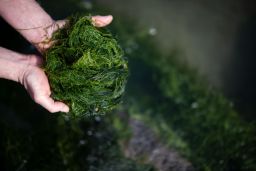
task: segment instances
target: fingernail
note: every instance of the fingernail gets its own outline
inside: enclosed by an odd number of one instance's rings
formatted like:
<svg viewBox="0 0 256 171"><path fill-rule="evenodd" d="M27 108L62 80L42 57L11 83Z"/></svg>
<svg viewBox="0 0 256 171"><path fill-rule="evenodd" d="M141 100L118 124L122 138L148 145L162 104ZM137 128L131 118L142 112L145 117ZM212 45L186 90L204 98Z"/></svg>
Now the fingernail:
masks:
<svg viewBox="0 0 256 171"><path fill-rule="evenodd" d="M106 18L107 20L112 21L113 20L113 16L111 15L107 15Z"/></svg>
<svg viewBox="0 0 256 171"><path fill-rule="evenodd" d="M95 17L99 17L100 19L107 20L112 20L114 18L112 17L114 16L110 15L99 16L101 15Z"/></svg>
<svg viewBox="0 0 256 171"><path fill-rule="evenodd" d="M100 20L101 24L106 25L110 23L111 23L112 19L113 21L113 16L112 15L108 15L106 16L102 16L102 20L101 22Z"/></svg>

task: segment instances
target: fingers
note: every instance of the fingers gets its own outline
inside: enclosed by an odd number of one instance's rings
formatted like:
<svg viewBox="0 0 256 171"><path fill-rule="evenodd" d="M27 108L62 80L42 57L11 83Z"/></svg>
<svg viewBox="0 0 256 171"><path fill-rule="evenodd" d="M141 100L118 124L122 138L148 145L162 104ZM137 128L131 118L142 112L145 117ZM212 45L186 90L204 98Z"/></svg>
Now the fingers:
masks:
<svg viewBox="0 0 256 171"><path fill-rule="evenodd" d="M54 101L50 96L51 94L49 83L47 77L42 69L38 67L32 66L31 65L27 67L27 69L23 73L20 80L22 80L21 82L24 86L34 101L45 108L52 113L61 111L62 112L68 112L69 110L68 106L61 102Z"/></svg>
<svg viewBox="0 0 256 171"><path fill-rule="evenodd" d="M101 16L97 15L99 16L94 16L92 17L93 25L97 27L104 27L108 25L112 22L113 18L113 16L111 15L105 16Z"/></svg>
<svg viewBox="0 0 256 171"><path fill-rule="evenodd" d="M54 101L51 97L47 96L40 96L42 97L35 98L35 102L39 104L45 108L50 112L52 113L59 112L65 112L65 113L69 112L69 107L63 103L62 102Z"/></svg>
<svg viewBox="0 0 256 171"><path fill-rule="evenodd" d="M65 26L68 22L68 20L58 20L58 22L57 20L55 24L57 28L58 29L59 29Z"/></svg>
<svg viewBox="0 0 256 171"><path fill-rule="evenodd" d="M34 45L41 54L42 54L54 44L54 42L52 41L45 41L47 42L42 42L34 44Z"/></svg>
<svg viewBox="0 0 256 171"><path fill-rule="evenodd" d="M108 25L112 22L113 18L113 16L111 15L104 16L96 15L98 16L93 16L92 19L94 26L99 27L104 27ZM51 28L50 29L49 35L50 33L50 35L55 31L65 26L68 22L68 20L58 20L58 22L57 20Z"/></svg>
<svg viewBox="0 0 256 171"><path fill-rule="evenodd" d="M45 33L43 40L37 43L33 43L38 50L42 53L53 45L55 42L51 40L53 33L63 27L67 24L68 20L60 20L56 21L52 24L48 26L43 29Z"/></svg>
<svg viewBox="0 0 256 171"><path fill-rule="evenodd" d="M54 32L59 29L65 26L68 22L68 20L58 20L51 25L43 29L46 33L46 37L43 39L45 40L38 43L34 43L35 47L42 53L53 45L55 42L51 40L51 38ZM93 16L92 19L93 25L97 27L104 27L108 25L112 22L113 18L113 16L111 15L106 16L102 16L98 15L99 16Z"/></svg>
<svg viewBox="0 0 256 171"><path fill-rule="evenodd" d="M113 16L111 15L104 16L96 15L98 16L93 16L92 18L93 24L97 27L104 27L108 25L112 22L113 18ZM56 21L54 25L51 27L51 31L50 34L59 29L65 26L68 22L68 20L60 20Z"/></svg>
<svg viewBox="0 0 256 171"><path fill-rule="evenodd" d="M92 18L93 24L97 27L104 27L108 25L112 22L113 18L113 16L111 15L104 16L96 15L98 16L93 16ZM58 20L58 22L57 20L51 28L50 29L49 35L50 33L50 35L55 31L65 26L68 22L68 20Z"/></svg>
<svg viewBox="0 0 256 171"><path fill-rule="evenodd" d="M59 29L65 26L68 21L69 20L58 20L56 21L51 25L45 28L45 30L47 33L49 39L50 39L53 33Z"/></svg>

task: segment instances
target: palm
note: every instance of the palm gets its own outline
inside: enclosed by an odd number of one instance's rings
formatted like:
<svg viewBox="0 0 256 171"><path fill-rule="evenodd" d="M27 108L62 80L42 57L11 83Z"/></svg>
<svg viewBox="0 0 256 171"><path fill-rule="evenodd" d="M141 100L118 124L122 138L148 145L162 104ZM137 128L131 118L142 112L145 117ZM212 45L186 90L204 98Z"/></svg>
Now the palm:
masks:
<svg viewBox="0 0 256 171"><path fill-rule="evenodd" d="M46 108L47 109L51 112L57 112L59 111L68 112L68 108L64 103L60 102L56 102L50 97L51 93L47 77L44 72L43 70L36 66L31 66L29 68L24 75L24 85L27 90L32 98L39 104Z"/></svg>

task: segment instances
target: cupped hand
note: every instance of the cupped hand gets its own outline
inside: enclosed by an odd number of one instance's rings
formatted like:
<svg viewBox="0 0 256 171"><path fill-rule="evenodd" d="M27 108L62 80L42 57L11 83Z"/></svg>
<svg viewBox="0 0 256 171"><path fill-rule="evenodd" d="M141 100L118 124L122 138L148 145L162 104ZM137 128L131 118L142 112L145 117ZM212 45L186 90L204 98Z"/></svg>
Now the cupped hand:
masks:
<svg viewBox="0 0 256 171"><path fill-rule="evenodd" d="M27 65L27 66L21 74L19 80L24 86L34 101L42 106L52 113L61 111L62 112L67 112L69 111L69 107L65 104L63 102L55 101L51 98L51 92L49 84L47 77L45 73L40 67L42 63L42 59L39 57L34 55L30 55L29 65ZM62 21L57 21L51 26L45 29L46 33L46 35L43 40L39 43L34 44L41 53L42 53L53 44L51 41L51 37L53 32L60 28L64 26L66 22L65 20L60 20ZM111 22L113 18L112 16L95 16L93 17L92 18L93 24L97 27L103 27L111 23Z"/></svg>
<svg viewBox="0 0 256 171"><path fill-rule="evenodd" d="M41 57L31 55L30 58L30 64L26 66L26 69L22 72L21 77L19 80L24 86L34 101L42 106L52 113L61 111L62 112L67 112L69 111L69 107L65 104L61 102L55 101L50 97L51 93L49 83L46 75L44 71L39 67L42 62L40 58Z"/></svg>

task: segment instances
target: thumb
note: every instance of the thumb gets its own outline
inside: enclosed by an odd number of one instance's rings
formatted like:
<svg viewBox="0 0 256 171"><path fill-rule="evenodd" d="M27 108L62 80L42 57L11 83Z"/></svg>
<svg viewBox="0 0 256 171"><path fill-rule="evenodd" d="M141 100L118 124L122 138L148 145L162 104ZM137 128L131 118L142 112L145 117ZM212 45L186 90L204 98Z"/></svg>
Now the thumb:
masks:
<svg viewBox="0 0 256 171"><path fill-rule="evenodd" d="M105 16L101 16L97 15L99 16L94 16L92 17L93 25L97 27L104 27L108 25L112 22L113 18L113 16L111 15Z"/></svg>
<svg viewBox="0 0 256 171"><path fill-rule="evenodd" d="M69 107L63 103L58 101L54 101L51 97L47 96L42 96L38 98L36 98L34 99L36 103L40 104L42 106L48 110L48 111L52 113L59 112L65 112L65 113L69 112Z"/></svg>

